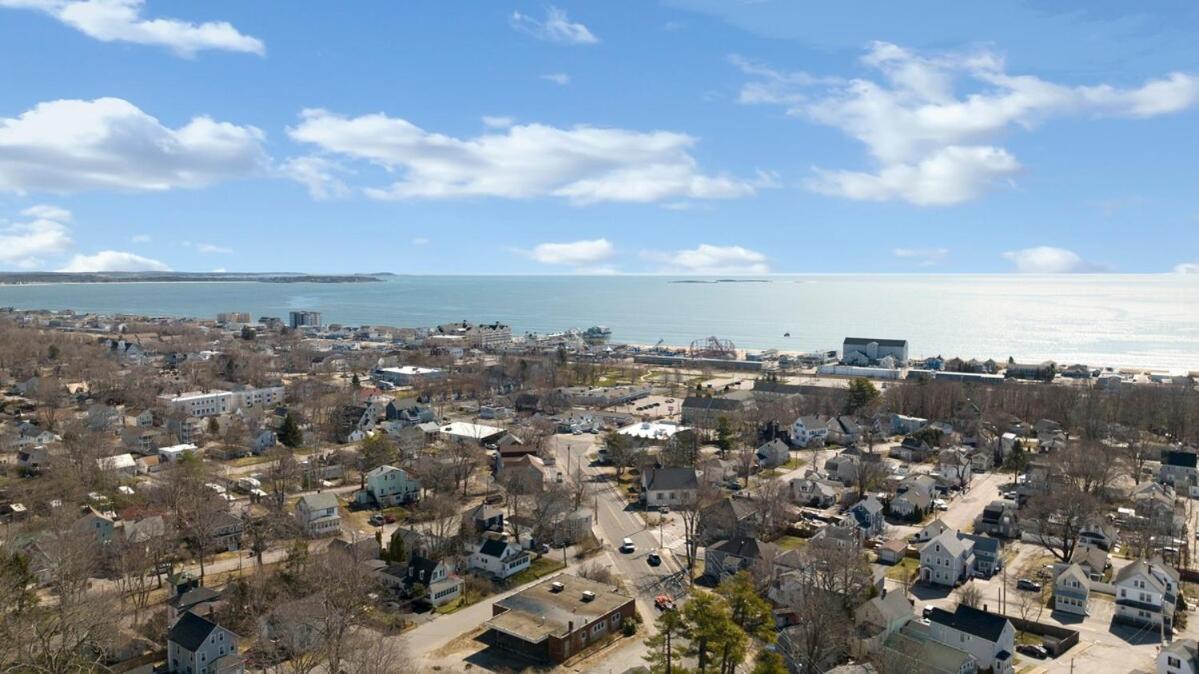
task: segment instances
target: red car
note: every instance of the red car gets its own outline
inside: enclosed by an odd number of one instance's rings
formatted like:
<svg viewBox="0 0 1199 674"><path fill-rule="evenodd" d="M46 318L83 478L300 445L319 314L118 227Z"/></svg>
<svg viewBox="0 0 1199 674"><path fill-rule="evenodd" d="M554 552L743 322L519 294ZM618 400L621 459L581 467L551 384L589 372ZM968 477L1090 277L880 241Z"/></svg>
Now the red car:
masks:
<svg viewBox="0 0 1199 674"><path fill-rule="evenodd" d="M675 609L675 604L669 596L665 595L660 595L655 598L655 606L660 610L666 611Z"/></svg>
<svg viewBox="0 0 1199 674"><path fill-rule="evenodd" d="M388 514L384 516L384 521L389 524L394 523L397 521L394 515Z"/></svg>

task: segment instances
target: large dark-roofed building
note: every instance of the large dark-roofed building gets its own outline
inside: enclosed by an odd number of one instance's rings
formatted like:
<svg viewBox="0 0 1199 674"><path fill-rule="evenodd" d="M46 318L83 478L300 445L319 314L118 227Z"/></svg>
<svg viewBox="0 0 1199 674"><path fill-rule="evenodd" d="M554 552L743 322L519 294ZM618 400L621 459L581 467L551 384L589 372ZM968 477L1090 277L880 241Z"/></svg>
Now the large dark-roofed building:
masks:
<svg viewBox="0 0 1199 674"><path fill-rule="evenodd" d="M634 599L619 593L610 585L568 574L561 574L493 603L493 617L484 624L490 629L486 636L492 645L513 651L532 660L560 663L621 629L622 622L633 617L635 610Z"/></svg>

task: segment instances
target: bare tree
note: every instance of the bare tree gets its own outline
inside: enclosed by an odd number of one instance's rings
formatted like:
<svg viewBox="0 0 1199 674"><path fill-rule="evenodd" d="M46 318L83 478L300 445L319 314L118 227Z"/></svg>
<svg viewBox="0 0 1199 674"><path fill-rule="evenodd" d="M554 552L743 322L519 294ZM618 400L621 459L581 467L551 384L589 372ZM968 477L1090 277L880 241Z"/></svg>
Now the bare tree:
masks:
<svg viewBox="0 0 1199 674"><path fill-rule="evenodd" d="M676 508L683 526L686 565L689 572L694 567L704 527L704 513L707 508L718 501L722 496L719 490L708 482L701 480L694 496Z"/></svg>
<svg viewBox="0 0 1199 674"><path fill-rule="evenodd" d="M968 606L972 608L978 608L982 602L982 593L979 587L975 583L971 581L960 587L956 592L958 604Z"/></svg>

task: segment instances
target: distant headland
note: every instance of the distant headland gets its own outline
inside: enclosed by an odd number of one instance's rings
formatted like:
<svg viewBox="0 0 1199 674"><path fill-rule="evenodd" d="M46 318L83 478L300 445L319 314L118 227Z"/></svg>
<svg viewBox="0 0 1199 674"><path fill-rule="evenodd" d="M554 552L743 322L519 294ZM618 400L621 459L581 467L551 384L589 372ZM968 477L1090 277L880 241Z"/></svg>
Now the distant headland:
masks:
<svg viewBox="0 0 1199 674"><path fill-rule="evenodd" d="M122 283L145 282L163 283L176 282L249 282L272 283L351 283L378 282L390 274L357 274L339 275L292 273L156 272L0 272L0 284L18 285L27 284L100 283Z"/></svg>

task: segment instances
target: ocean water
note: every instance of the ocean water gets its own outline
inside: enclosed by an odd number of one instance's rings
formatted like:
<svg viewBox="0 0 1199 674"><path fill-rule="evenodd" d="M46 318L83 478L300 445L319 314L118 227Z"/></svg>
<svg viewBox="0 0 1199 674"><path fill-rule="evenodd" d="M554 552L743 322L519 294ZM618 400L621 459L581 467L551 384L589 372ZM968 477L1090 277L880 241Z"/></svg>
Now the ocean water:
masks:
<svg viewBox="0 0 1199 674"><path fill-rule="evenodd" d="M402 276L378 283L342 284L194 283L148 283L0 286L0 306L211 318L219 311L249 311L254 316L283 316L291 309L321 310L327 323L425 326L459 320L507 322L517 332L544 332L606 324L617 342L684 345L709 335L731 340L740 348L803 351L838 348L845 335L909 339L912 354L1007 359L1053 359L1061 362L1183 370L1199 368L1199 277L1184 275L790 275L762 277L762 282L717 283L660 276Z"/></svg>

